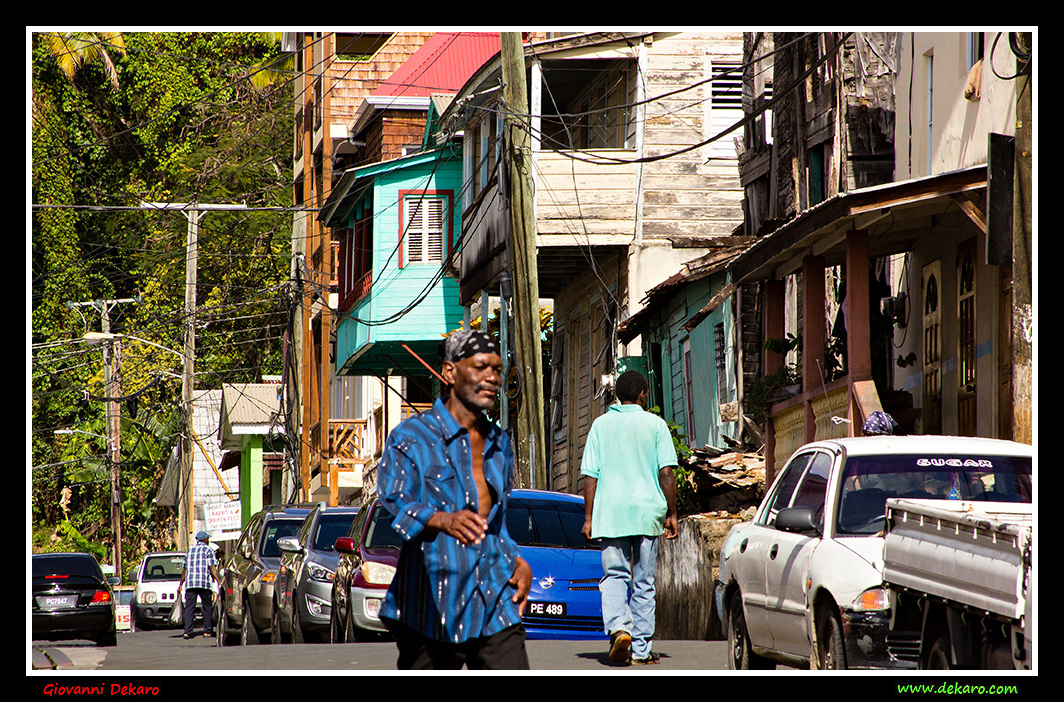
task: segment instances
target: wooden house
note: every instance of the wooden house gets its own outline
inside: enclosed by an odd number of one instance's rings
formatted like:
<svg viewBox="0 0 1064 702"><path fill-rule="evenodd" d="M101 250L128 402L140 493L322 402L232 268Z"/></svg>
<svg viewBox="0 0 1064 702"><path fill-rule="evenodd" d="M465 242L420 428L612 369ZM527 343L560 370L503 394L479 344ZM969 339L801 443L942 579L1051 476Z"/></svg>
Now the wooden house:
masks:
<svg viewBox="0 0 1064 702"><path fill-rule="evenodd" d="M771 106L771 131L759 131L741 160L747 195L747 222L760 239L734 261L730 270L737 286L755 284L760 290L765 339L800 336L801 391L772 405L768 427L767 477L802 443L819 438L860 434L864 418L879 408L894 414L904 432L1022 439L1031 415L1014 411L1014 400L1030 394L1014 384L1013 316L1030 319L1031 309L1012 304L1014 269L1030 273L1030 223L1011 217L1013 207L1030 206L1012 195L1023 174L1021 149L1009 149L1031 97L1020 54L1022 34L999 43L991 33L851 33L749 35L746 54L752 75L771 76L771 98L755 90L746 110L751 117ZM778 353L764 353L764 373L771 373L785 361ZM832 354L838 354L837 374L828 373ZM884 155L888 155L893 175L888 179ZM1027 276L1019 289L1030 291Z"/></svg>
<svg viewBox="0 0 1064 702"><path fill-rule="evenodd" d="M737 338L736 317L730 305L720 303L729 299L731 290L728 266L744 247L729 247L712 251L687 263L674 275L652 288L642 302L643 308L618 325L618 341L625 345L639 335L652 365L647 367L644 359L625 358L625 363L645 372L651 385L654 404L683 428L687 445L692 448L728 449L728 440L738 441L743 433L743 419L739 410L735 344Z"/></svg>
<svg viewBox="0 0 1064 702"><path fill-rule="evenodd" d="M341 242L318 216L347 170L415 153L423 140L425 120L435 92L454 91L495 46L484 33L370 32L306 32L285 34L286 46L293 52L296 65L294 159L295 203L305 208L293 221L293 279L299 303L288 336L285 390L291 410L287 419L285 498L335 501L361 497L362 471L386 425L402 418L396 402L389 407L387 397L403 382L335 373L335 347L338 325Z"/></svg>
<svg viewBox="0 0 1064 702"><path fill-rule="evenodd" d="M545 488L573 492L580 491L579 462L589 425L612 402L611 379L626 359L660 352L635 340L619 345L616 326L638 310L648 291L688 262L715 247L735 245L735 229L742 223L741 196L734 144L723 131L742 117L739 73L742 57L742 34L713 32L601 32L527 39L524 48L529 105L518 108L518 121L530 134L529 170L533 183L539 292L553 304L554 333L545 410L549 465ZM469 306L486 294L499 295L500 274L509 270L509 217L501 165L506 162L500 55L485 63L462 88L441 120L444 137L462 135L465 185L461 200L463 249L459 279L461 303ZM680 411L676 417L685 423L684 404L669 403L665 412ZM661 357L643 360L643 367L656 367Z"/></svg>

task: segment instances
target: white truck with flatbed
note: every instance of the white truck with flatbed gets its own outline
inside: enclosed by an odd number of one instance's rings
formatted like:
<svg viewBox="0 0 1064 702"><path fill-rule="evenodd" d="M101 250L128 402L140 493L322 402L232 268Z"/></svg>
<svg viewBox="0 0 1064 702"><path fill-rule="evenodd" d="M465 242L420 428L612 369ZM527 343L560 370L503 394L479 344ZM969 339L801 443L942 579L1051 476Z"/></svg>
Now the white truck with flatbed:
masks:
<svg viewBox="0 0 1064 702"><path fill-rule="evenodd" d="M999 669L1028 670L1032 668L1032 583L1033 505L1029 503L910 499L887 499L883 559L883 581L889 591L892 630L921 632L918 666L925 669Z"/></svg>

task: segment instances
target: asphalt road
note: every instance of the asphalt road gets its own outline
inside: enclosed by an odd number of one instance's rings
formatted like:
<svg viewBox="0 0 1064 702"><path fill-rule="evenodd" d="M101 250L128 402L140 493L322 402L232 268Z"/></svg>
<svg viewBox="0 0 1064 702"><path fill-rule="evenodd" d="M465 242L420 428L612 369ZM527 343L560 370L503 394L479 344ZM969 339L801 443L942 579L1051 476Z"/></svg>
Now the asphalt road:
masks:
<svg viewBox="0 0 1064 702"><path fill-rule="evenodd" d="M163 673L191 671L277 671L294 670L395 671L396 647L391 641L344 644L305 644L217 647L214 640L197 635L192 640L183 640L180 629L120 632L117 647L101 648L88 641L31 642L31 668L39 670L76 671L153 671ZM608 661L606 641L530 641L526 644L533 671L630 671L634 674L662 672L722 670L726 668L725 643L702 641L655 641L654 648L661 656L661 663L653 666L620 667Z"/></svg>

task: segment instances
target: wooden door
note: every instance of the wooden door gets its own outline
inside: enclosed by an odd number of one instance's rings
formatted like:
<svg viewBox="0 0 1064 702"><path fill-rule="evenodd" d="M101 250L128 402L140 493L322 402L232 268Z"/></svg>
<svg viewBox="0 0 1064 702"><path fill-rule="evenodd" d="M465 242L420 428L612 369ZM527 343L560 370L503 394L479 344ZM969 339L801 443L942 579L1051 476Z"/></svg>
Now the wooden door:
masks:
<svg viewBox="0 0 1064 702"><path fill-rule="evenodd" d="M962 436L975 436L977 429L976 376L976 304L975 239L971 238L958 247L958 394L958 434Z"/></svg>
<svg viewBox="0 0 1064 702"><path fill-rule="evenodd" d="M942 429L941 412L942 398L941 375L941 299L939 294L941 277L941 260L936 260L923 267L922 274L923 306L923 391L922 406L923 434L940 434Z"/></svg>

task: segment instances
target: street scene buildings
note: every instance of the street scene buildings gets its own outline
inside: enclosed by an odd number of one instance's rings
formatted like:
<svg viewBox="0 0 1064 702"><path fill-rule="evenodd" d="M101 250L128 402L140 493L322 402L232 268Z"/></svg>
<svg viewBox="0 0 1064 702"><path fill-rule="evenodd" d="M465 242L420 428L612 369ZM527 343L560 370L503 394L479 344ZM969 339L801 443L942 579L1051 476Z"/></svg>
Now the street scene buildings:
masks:
<svg viewBox="0 0 1064 702"><path fill-rule="evenodd" d="M669 422L694 463L731 452L755 456L762 492L800 445L861 435L863 421L879 410L891 414L904 434L979 437L1034 443L1034 232L1032 167L1033 97L1029 50L1017 33L896 31L748 32L706 30L665 32L523 32L516 62L503 49L501 32L291 32L282 38L294 61L291 284L297 295L284 340L282 373L254 384L228 384L191 396L196 435L170 461L159 504L182 506L179 540L206 528L227 551L251 517L270 504L370 505L375 495L376 468L386 436L400 421L429 407L443 391L438 352L444 338L458 328L487 328L499 335L510 381L495 417L515 437L517 487L581 494L580 459L591 423L613 402L613 379L635 368L650 380L650 406Z"/></svg>

